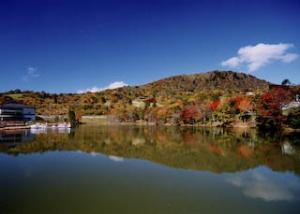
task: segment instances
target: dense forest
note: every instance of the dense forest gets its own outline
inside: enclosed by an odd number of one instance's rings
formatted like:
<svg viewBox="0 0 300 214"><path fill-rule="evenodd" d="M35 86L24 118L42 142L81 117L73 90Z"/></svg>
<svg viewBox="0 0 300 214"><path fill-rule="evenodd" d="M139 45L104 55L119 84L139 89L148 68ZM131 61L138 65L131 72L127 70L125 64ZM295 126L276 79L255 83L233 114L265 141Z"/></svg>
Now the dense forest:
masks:
<svg viewBox="0 0 300 214"><path fill-rule="evenodd" d="M139 86L128 86L116 89L103 91L92 93L52 94L44 92L38 92L14 90L0 94L0 102L4 103L11 100L30 105L35 107L38 115L66 115L71 110L75 112L78 119L83 115L108 115L118 122L133 122L159 124L174 124L178 125L189 124L193 124L217 126L256 126L258 122L265 127L274 126L280 126L288 121L290 125L297 128L300 124L299 113L299 108L295 108L288 112L283 112L282 107L295 100L295 96L299 93L299 86L291 86L288 80L283 81L283 85L275 85L248 74L229 71L211 71L211 72L188 75L181 75L159 80L151 83Z"/></svg>

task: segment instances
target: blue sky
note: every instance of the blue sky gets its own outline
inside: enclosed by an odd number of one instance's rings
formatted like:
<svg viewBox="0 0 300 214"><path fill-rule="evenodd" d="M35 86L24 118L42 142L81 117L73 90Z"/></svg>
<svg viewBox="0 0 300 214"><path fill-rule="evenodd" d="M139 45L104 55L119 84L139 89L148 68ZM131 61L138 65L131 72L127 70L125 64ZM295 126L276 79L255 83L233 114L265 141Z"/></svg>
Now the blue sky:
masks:
<svg viewBox="0 0 300 214"><path fill-rule="evenodd" d="M98 1L28 0L24 1L2 0L0 8L0 64L1 78L0 91L4 91L17 88L53 92L74 92L91 88L102 89L117 81L116 85L124 83L131 85L137 85L173 75L194 73L218 69L223 70L232 70L246 72L269 81L279 83L283 78L288 78L294 83L300 84L300 0L266 1L268 0L214 1L210 0L204 1L175 0L137 1Z"/></svg>

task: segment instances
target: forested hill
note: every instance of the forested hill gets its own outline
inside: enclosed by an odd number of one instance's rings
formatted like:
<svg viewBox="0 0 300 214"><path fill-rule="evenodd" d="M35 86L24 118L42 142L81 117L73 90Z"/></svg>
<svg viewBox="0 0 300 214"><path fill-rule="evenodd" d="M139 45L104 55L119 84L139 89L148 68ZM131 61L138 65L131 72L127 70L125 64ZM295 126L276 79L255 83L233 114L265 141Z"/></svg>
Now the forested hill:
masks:
<svg viewBox="0 0 300 214"><path fill-rule="evenodd" d="M212 72L194 74L188 75L183 75L175 76L159 80L143 86L141 87L151 91L155 90L161 93L168 95L168 93L172 94L176 93L189 92L210 91L218 89L223 91L226 93L236 92L237 93L241 92L254 91L264 91L268 89L269 82L261 80L253 76L248 74L235 72L231 71L210 71Z"/></svg>
<svg viewBox="0 0 300 214"><path fill-rule="evenodd" d="M244 95L248 92L252 92L258 94L268 90L269 83L265 80L261 80L251 75L229 71L211 71L211 72L186 75L180 75L167 78L143 85L139 86L129 86L121 88L93 93L90 92L81 94L52 94L44 92L32 92L30 91L24 92L16 90L0 94L0 102L2 103L10 99L30 105L35 106L39 114L66 114L71 107L81 112L81 114L101 115L102 114L125 115L146 107L138 104L146 101L155 102L151 109L147 108L145 111L153 111L159 108L163 108L167 111L178 111L186 106L193 104L204 108L210 102L220 97L227 97L231 96Z"/></svg>

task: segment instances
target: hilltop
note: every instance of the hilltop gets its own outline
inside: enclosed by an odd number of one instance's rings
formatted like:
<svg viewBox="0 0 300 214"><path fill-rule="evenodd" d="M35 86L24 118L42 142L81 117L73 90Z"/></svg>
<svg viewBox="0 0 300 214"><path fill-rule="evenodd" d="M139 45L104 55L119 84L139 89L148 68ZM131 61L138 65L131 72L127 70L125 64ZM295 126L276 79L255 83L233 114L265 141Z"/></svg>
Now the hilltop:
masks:
<svg viewBox="0 0 300 214"><path fill-rule="evenodd" d="M175 76L163 79L147 84L144 86L146 89L150 89L167 91L170 93L191 92L195 92L213 90L219 89L225 91L226 93L235 92L260 91L266 90L269 84L267 81L261 80L253 76L248 74L235 72L231 71L210 71L212 72L194 74L188 75L183 75Z"/></svg>
<svg viewBox="0 0 300 214"><path fill-rule="evenodd" d="M223 91L226 94L254 91L260 92L268 90L269 84L267 81L259 79L253 76L248 74L235 72L231 71L209 71L211 72L193 74L187 75L186 74L174 76L158 80L144 85L132 87L130 86L112 90L110 92L114 92L116 91L126 93L134 93L138 95L157 96L163 97L164 96L171 96L180 94L185 93L190 93L209 92L219 90ZM107 91L101 92L101 94L109 93L108 89Z"/></svg>

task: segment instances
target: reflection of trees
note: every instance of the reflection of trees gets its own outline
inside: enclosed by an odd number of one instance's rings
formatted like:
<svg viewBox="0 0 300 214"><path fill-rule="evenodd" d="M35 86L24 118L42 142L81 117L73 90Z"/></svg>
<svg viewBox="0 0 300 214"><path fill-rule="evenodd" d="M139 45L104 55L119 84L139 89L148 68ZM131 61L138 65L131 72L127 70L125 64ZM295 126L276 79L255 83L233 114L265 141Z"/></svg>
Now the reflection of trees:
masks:
<svg viewBox="0 0 300 214"><path fill-rule="evenodd" d="M288 170L300 173L299 158L300 149L291 142L295 152L293 154L283 155L280 144L274 144L271 138L262 138L256 135L255 131L249 132L232 132L220 129L200 129L184 127L185 128L151 127L117 126L97 127L88 127L82 126L75 131L71 136L67 134L50 133L37 135L34 141L17 145L13 147L4 146L0 146L0 151L10 154L17 154L52 151L83 151L89 153L101 153L117 157L134 158L144 159L174 167L201 170L206 170L216 172L229 172L245 170L251 168L261 165L266 165L275 170L283 171ZM288 137L285 142L289 140Z"/></svg>

